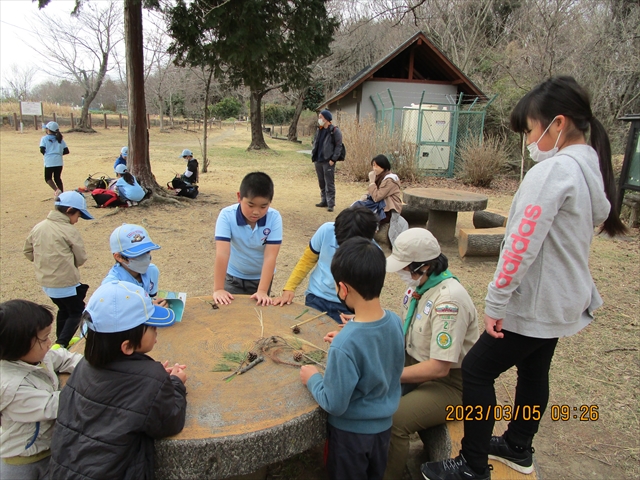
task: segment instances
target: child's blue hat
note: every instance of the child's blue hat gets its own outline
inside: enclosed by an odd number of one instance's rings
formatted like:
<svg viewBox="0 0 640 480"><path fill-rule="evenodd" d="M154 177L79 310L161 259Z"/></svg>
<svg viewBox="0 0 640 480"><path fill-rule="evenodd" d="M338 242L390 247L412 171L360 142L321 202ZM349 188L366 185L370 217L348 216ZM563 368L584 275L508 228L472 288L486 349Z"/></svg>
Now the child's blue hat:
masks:
<svg viewBox="0 0 640 480"><path fill-rule="evenodd" d="M44 126L44 128L48 129L51 131L57 131L59 130L59 126L57 122L51 121Z"/></svg>
<svg viewBox="0 0 640 480"><path fill-rule="evenodd" d="M115 171L116 173L121 175L128 171L126 165L122 164L118 164L115 168Z"/></svg>
<svg viewBox="0 0 640 480"><path fill-rule="evenodd" d="M192 151L188 150L189 149L184 149L181 155L179 156L183 158L187 156L193 156L193 155Z"/></svg>
<svg viewBox="0 0 640 480"><path fill-rule="evenodd" d="M55 206L62 206L74 208L80 212L80 215L83 219L90 220L95 218L88 212L87 207L86 201L83 195L76 191L67 191L60 194L57 198L55 202Z"/></svg>
<svg viewBox="0 0 640 480"><path fill-rule="evenodd" d="M91 316L91 321L86 322L89 329L101 333L113 333L126 331L144 324L157 327L167 327L175 323L175 315L173 311L153 304L150 297L144 288L128 282L114 280L100 286L91 297L85 309Z"/></svg>
<svg viewBox="0 0 640 480"><path fill-rule="evenodd" d="M123 146L121 150L121 156L126 157L128 156L128 148L127 146Z"/></svg>
<svg viewBox="0 0 640 480"><path fill-rule="evenodd" d="M136 257L153 250L161 249L160 246L152 242L146 229L138 225L132 224L125 224L116 228L112 233L110 237L110 247L112 253L119 253L127 257Z"/></svg>

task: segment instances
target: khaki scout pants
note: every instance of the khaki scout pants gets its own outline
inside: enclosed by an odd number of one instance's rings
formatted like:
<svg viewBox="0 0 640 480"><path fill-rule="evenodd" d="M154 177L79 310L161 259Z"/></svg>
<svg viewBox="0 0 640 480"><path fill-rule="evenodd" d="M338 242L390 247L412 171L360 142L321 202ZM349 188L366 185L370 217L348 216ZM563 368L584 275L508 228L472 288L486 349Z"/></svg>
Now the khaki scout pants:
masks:
<svg viewBox="0 0 640 480"><path fill-rule="evenodd" d="M407 460L410 446L410 434L444 423L447 414L446 405L462 405L462 377L460 369L450 370L448 377L422 383L413 390L401 397L399 407L393 418L388 460L384 480L398 480L402 477ZM415 360L409 357L406 365L416 364Z"/></svg>

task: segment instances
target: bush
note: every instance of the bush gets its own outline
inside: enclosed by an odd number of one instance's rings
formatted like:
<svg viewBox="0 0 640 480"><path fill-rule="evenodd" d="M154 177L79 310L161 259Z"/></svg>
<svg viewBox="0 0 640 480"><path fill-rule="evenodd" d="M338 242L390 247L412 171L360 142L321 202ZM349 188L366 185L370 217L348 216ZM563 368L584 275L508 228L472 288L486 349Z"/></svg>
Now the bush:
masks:
<svg viewBox="0 0 640 480"><path fill-rule="evenodd" d="M295 111L295 107L276 104L266 104L264 108L264 117L263 121L266 126L266 124L277 125L282 125L290 123L293 118Z"/></svg>
<svg viewBox="0 0 640 480"><path fill-rule="evenodd" d="M243 107L240 101L232 97L227 97L222 100L216 104L211 106L210 110L213 116L214 116L218 119L223 120L228 119L234 117L238 117L241 112Z"/></svg>
<svg viewBox="0 0 640 480"><path fill-rule="evenodd" d="M459 161L456 162L455 174L463 183L475 186L488 188L493 180L505 167L509 160L509 154L506 148L497 136L487 136L484 141L480 138L471 138L461 145L458 151Z"/></svg>
<svg viewBox="0 0 640 480"><path fill-rule="evenodd" d="M403 141L401 131L391 135L386 129L381 129L371 117L367 117L358 122L354 115L338 114L339 118L334 122L342 131L347 154L344 164L344 171L351 180L358 181L368 181L368 173L372 170L371 161L377 154L385 154L390 161L392 169L403 181L414 181L419 176L416 161L416 145L412 143Z"/></svg>

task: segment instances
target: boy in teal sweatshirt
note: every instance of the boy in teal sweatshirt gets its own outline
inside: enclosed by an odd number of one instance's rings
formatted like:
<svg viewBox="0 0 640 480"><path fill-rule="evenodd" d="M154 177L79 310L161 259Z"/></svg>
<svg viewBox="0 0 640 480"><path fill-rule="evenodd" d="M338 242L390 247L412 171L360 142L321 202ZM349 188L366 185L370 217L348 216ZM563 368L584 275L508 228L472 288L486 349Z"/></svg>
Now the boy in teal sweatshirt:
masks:
<svg viewBox="0 0 640 480"><path fill-rule="evenodd" d="M352 238L343 243L336 252L331 263L331 271L335 281L338 298L356 316L339 332L330 332L324 340L331 341L324 378L314 366L303 366L300 373L301 379L318 403L328 414L328 446L327 469L331 479L355 478L382 479L386 467L392 418L398 407L401 394L400 379L404 363L404 343L400 318L394 313L381 309L379 297L384 281L386 264L383 252L372 241L362 238Z"/></svg>

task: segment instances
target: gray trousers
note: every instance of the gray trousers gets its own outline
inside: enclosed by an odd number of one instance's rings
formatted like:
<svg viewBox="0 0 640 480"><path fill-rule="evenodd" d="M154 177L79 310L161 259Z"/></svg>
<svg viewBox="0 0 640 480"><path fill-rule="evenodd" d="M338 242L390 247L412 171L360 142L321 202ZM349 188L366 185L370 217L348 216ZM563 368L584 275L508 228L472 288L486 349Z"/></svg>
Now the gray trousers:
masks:
<svg viewBox="0 0 640 480"><path fill-rule="evenodd" d="M335 162L332 167L329 162L318 162L314 162L319 184L321 195L321 203L326 203L328 207L335 207L335 182L334 178L335 172Z"/></svg>
<svg viewBox="0 0 640 480"><path fill-rule="evenodd" d="M49 467L50 455L34 463L19 465L12 465L8 464L3 461L0 461L0 478L3 480L34 480L49 479Z"/></svg>

